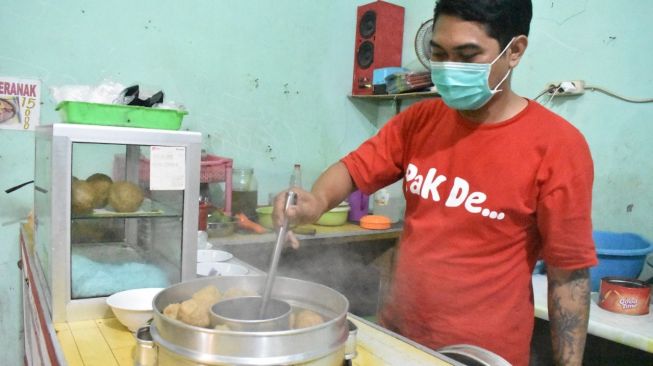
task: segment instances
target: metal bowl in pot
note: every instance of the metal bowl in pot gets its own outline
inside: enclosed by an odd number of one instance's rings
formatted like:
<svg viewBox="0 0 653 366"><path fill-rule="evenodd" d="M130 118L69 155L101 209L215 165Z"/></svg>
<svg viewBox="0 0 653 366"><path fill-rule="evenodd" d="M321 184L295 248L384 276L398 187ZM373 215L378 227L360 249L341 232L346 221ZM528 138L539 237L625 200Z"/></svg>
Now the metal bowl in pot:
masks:
<svg viewBox="0 0 653 366"><path fill-rule="evenodd" d="M305 328L285 330L256 332L209 329L189 325L163 316L163 310L167 305L184 301L192 297L193 293L209 285L215 285L221 293L233 287L249 292L261 293L265 284L265 276L229 276L202 278L174 285L162 291L155 297L153 305L153 321L150 329L153 340L158 348L158 365L276 365L309 364L334 366L341 365L344 358L345 345L349 332L346 316L349 304L345 296L328 287L307 281L277 276L271 297L288 303L294 308L300 308L317 312L325 319L324 323Z"/></svg>
<svg viewBox="0 0 653 366"><path fill-rule="evenodd" d="M284 301L276 299L269 299L263 318L259 318L262 301L262 296L246 296L223 300L213 305L210 309L211 326L219 325L228 327L228 329L236 331L263 331L286 330L291 329L291 317L292 307Z"/></svg>

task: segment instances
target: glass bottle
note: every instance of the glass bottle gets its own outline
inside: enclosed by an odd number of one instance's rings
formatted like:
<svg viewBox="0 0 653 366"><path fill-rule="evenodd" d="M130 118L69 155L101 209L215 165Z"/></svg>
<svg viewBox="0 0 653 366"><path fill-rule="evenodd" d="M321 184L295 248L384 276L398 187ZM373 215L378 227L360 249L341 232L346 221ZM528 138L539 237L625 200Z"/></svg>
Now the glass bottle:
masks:
<svg viewBox="0 0 653 366"><path fill-rule="evenodd" d="M200 182L199 202L199 206L198 229L201 231L205 231L207 227L207 219L211 203L209 192L209 184L206 182ZM208 155L205 149L201 149L201 161L205 161L207 159Z"/></svg>
<svg viewBox="0 0 653 366"><path fill-rule="evenodd" d="M256 210L258 202L257 182L252 168L234 168L232 172L232 212L235 214L240 213L244 213L249 219L256 219Z"/></svg>
<svg viewBox="0 0 653 366"><path fill-rule="evenodd" d="M380 189L373 195L373 215L381 215L390 218L391 223L395 223L399 221L403 218L406 203L403 194L402 182L401 180L389 186Z"/></svg>
<svg viewBox="0 0 653 366"><path fill-rule="evenodd" d="M209 188L208 183L200 183L199 209L198 226L198 230L205 231L207 227L207 219L209 211L211 204L209 194Z"/></svg>
<svg viewBox="0 0 653 366"><path fill-rule="evenodd" d="M290 179L290 185L289 183L290 188L296 187L303 188L302 186L302 182L301 165L299 164L295 164L294 167L293 172Z"/></svg>

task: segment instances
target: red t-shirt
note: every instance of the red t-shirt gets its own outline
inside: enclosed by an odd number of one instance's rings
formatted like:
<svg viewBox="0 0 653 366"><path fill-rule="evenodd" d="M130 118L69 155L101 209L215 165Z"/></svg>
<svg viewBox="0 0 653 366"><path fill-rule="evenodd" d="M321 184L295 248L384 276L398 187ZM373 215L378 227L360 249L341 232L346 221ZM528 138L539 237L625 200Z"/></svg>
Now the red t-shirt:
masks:
<svg viewBox="0 0 653 366"><path fill-rule="evenodd" d="M342 159L358 188L369 194L403 177L406 213L391 294L379 317L385 326L434 349L453 344L473 344L493 351L515 365L527 365L534 318L531 276L536 260L540 257L549 265L569 270L589 267L597 263L591 232L591 195L593 179L593 165L588 146L580 132L561 117L530 100L526 108L508 120L491 124L480 124L469 121L437 99L417 103L393 118L373 137Z"/></svg>

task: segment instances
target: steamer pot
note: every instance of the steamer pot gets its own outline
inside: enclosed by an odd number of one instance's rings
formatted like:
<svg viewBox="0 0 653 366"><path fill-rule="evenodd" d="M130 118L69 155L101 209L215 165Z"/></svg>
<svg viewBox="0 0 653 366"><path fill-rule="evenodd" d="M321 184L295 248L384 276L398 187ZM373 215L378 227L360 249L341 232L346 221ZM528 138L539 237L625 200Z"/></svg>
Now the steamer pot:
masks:
<svg viewBox="0 0 653 366"><path fill-rule="evenodd" d="M457 345L453 345L438 349L437 352L438 352L459 362L466 366L511 366L511 364L500 356L486 349L476 346L468 344L459 344Z"/></svg>
<svg viewBox="0 0 653 366"><path fill-rule="evenodd" d="M154 363L142 366L164 366L173 365L192 366L215 365L283 365L340 366L345 358L345 345L350 332L346 318L349 303L346 297L329 287L306 281L283 277L276 277L272 297L288 302L292 307L299 307L320 313L325 319L324 323L311 327L282 331L250 332L209 329L193 326L163 316L163 310L168 304L181 302L190 298L195 292L208 285L215 285L221 292L234 288L261 293L265 284L265 276L217 276L197 279L171 286L158 294L153 300L153 320L149 328L152 345L146 340L139 340L138 344L141 351L155 353L155 357L143 357L143 359L156 359Z"/></svg>

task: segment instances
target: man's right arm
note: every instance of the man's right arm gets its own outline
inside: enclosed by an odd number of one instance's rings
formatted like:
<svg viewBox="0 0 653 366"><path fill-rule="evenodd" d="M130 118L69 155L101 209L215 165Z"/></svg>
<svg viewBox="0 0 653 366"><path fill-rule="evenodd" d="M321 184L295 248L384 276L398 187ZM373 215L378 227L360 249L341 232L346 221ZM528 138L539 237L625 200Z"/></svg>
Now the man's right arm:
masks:
<svg viewBox="0 0 653 366"><path fill-rule="evenodd" d="M321 203L323 213L337 206L351 194L356 188L355 184L345 164L340 161L334 164L325 171L318 179L313 186L311 191Z"/></svg>
<svg viewBox="0 0 653 366"><path fill-rule="evenodd" d="M322 173L309 192L296 188L292 188L298 195L297 204L289 209L287 213L289 221L296 224L309 224L317 221L322 214L341 203L356 188L352 178L345 164L340 161L338 161ZM280 224L282 219L285 201L285 193L283 192L276 196L273 215L275 223Z"/></svg>

